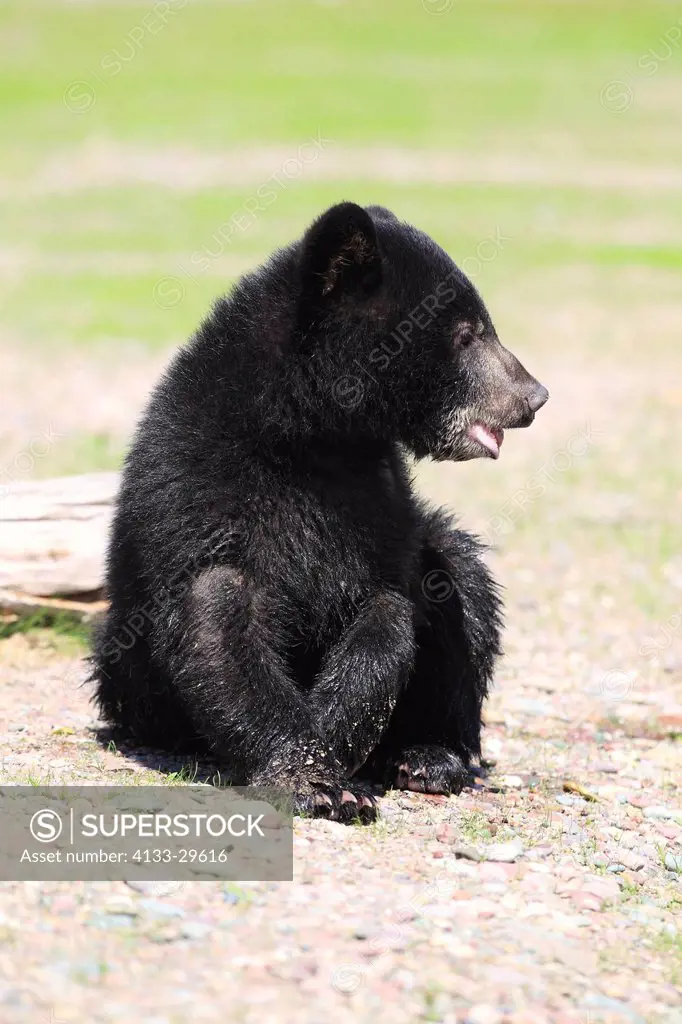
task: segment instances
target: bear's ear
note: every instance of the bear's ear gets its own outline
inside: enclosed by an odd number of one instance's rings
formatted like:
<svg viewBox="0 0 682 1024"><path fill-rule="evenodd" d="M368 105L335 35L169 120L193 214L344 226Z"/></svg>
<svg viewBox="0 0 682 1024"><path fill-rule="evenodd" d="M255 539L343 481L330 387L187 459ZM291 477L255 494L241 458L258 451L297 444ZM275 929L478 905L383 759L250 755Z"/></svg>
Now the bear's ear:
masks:
<svg viewBox="0 0 682 1024"><path fill-rule="evenodd" d="M360 296L367 296L378 287L381 279L381 259L374 224L368 213L360 206L350 202L343 202L331 208L314 222L304 237L301 264L302 281L304 297L316 304L350 293Z"/></svg>

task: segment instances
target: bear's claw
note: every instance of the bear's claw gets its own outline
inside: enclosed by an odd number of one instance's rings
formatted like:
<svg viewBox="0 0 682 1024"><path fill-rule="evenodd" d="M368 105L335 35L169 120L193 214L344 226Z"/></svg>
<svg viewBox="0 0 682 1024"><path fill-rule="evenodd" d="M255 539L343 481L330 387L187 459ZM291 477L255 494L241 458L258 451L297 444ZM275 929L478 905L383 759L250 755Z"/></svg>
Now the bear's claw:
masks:
<svg viewBox="0 0 682 1024"><path fill-rule="evenodd" d="M294 793L294 813L314 817L320 817L348 824L358 821L363 824L369 824L377 819L378 809L376 797L369 786L354 779L341 785L325 784L316 784L310 793Z"/></svg>

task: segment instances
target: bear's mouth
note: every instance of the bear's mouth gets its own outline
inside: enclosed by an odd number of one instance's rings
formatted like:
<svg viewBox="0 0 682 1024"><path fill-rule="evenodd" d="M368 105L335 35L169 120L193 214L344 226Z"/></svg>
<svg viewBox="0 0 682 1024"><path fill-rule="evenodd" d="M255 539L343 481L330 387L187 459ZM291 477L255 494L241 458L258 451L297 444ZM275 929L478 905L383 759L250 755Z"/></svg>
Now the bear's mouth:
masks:
<svg viewBox="0 0 682 1024"><path fill-rule="evenodd" d="M500 451L504 437L504 433L503 429L487 425L477 420L469 426L465 435L480 447L484 449L489 458L499 459Z"/></svg>

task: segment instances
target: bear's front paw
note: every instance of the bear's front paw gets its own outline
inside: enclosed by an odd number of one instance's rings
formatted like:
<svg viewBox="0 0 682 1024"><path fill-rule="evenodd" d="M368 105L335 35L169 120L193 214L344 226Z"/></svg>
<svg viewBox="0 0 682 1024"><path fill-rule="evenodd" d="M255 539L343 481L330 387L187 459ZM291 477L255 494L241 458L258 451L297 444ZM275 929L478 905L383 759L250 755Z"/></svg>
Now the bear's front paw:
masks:
<svg viewBox="0 0 682 1024"><path fill-rule="evenodd" d="M374 821L378 815L377 801L373 791L369 785L356 779L344 779L342 773L326 765L299 767L286 769L278 765L276 770L267 769L252 779L252 784L276 787L292 793L293 813L348 823L358 820L364 824Z"/></svg>
<svg viewBox="0 0 682 1024"><path fill-rule="evenodd" d="M294 792L294 813L330 819L348 824L357 821L363 824L368 824L376 820L378 816L377 799L371 788L354 778L337 784L314 781L303 787L298 787Z"/></svg>
<svg viewBox="0 0 682 1024"><path fill-rule="evenodd" d="M472 781L471 771L458 755L444 747L433 745L420 745L406 748L396 757L390 760L387 768L386 787L430 794L458 794L464 786Z"/></svg>

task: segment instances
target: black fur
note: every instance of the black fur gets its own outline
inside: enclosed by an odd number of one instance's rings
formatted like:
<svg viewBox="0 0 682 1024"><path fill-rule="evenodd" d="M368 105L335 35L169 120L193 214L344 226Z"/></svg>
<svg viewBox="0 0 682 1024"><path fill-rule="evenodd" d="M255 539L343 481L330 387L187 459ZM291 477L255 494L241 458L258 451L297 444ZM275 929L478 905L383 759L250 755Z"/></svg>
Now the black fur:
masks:
<svg viewBox="0 0 682 1024"><path fill-rule="evenodd" d="M444 460L498 455L501 428L528 425L548 394L499 343L487 310L473 286L431 239L380 208L341 203L321 216L303 238L242 279L228 298L221 299L157 386L126 461L110 542L107 583L111 606L96 641L93 659L99 706L107 721L140 744L209 751L221 761L235 783L278 784L294 790L299 808L343 819L374 817L376 800L362 778L428 791L458 791L480 749L480 717L499 647L500 604L474 538L452 526L443 513L427 509L412 491L405 452Z"/></svg>

